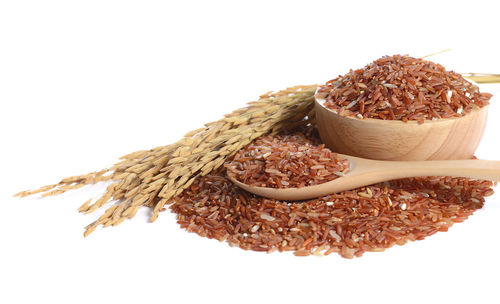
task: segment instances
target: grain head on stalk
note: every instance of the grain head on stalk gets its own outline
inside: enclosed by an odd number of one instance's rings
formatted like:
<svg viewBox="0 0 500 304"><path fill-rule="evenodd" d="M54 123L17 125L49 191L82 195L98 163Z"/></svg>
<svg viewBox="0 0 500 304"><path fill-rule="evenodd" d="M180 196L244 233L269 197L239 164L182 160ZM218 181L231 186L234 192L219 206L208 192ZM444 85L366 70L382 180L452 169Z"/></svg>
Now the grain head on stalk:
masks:
<svg viewBox="0 0 500 304"><path fill-rule="evenodd" d="M296 86L275 93L271 92L262 95L257 101L251 102L245 107L236 110L217 121L208 123L202 128L189 132L176 143L151 149L134 152L121 157L119 162L109 168L87 174L66 178L55 184L48 185L35 190L22 191L15 196L23 197L39 193L43 196L55 195L87 185L107 181L112 181L102 196L85 202L77 211L89 214L104 207L114 200L117 204L107 207L103 215L86 227L83 235L87 236L99 226L105 227L118 225L126 219L133 218L141 206L152 208L151 221L155 221L165 205L170 203L195 181L198 176L204 176L220 167L228 158L256 138L266 133L276 133L286 128L291 128L310 123L314 116L312 109L316 85L309 86Z"/></svg>

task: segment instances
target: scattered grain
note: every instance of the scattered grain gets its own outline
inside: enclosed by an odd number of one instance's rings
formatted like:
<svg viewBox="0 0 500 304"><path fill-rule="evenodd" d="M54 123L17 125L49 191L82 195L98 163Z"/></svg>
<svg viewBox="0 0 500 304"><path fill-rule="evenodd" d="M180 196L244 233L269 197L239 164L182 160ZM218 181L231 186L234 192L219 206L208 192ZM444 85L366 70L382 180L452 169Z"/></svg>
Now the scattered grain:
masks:
<svg viewBox="0 0 500 304"><path fill-rule="evenodd" d="M358 257L368 251L381 251L396 244L403 245L408 241L421 240L439 231L445 231L455 223L463 221L476 210L482 207L485 197L492 194L492 182L462 178L438 177L412 178L392 181L339 193L303 202L285 202L258 197L234 186L226 176L225 168L221 168L203 177L198 177L175 201L170 208L177 216L177 220L181 227L190 227L189 231L205 237L223 240L242 249L268 252L279 251L294 251L296 256L325 255L335 252L346 258ZM209 209L215 206L221 211L215 216L210 217Z"/></svg>

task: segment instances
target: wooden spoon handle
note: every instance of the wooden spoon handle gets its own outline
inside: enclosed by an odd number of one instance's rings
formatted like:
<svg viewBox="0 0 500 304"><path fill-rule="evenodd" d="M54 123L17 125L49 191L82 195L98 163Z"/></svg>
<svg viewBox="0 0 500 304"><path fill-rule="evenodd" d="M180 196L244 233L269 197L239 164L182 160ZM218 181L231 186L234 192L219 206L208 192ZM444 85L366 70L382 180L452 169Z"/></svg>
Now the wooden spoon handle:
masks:
<svg viewBox="0 0 500 304"><path fill-rule="evenodd" d="M405 161L383 162L374 162L378 164L373 168L376 170L381 170L387 179L395 179L408 177L425 176L447 176L464 177L487 180L500 181L500 161L478 160L446 160L442 161Z"/></svg>

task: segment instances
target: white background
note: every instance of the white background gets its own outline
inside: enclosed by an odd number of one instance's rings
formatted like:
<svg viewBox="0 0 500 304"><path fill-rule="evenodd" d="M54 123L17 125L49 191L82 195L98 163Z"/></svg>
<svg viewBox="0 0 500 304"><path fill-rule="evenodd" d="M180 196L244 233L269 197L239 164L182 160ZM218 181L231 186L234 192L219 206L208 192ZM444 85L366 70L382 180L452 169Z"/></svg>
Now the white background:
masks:
<svg viewBox="0 0 500 304"><path fill-rule="evenodd" d="M281 2L260 1L26 1L0 1L0 132L2 141L0 175L0 303L270 303L382 302L387 303L498 303L500 207L499 195L488 198L485 207L465 222L425 240L390 249L383 253L368 253L361 258L346 260L338 256L297 258L291 254L248 252L180 230L172 213L166 212L153 224L148 223L148 210L142 210L136 218L115 228L99 229L86 239L82 237L83 227L102 214L80 215L75 210L89 197L98 195L104 188L97 187L46 199L15 199L10 196L21 190L56 182L63 177L90 172L111 165L123 154L173 142L185 133L255 99L262 93L298 84L322 83L353 68L358 68L383 55L400 53L421 56L449 48L453 51L430 58L458 72L500 72L497 1L410 1ZM500 124L500 85L481 85L482 91L494 92L487 131L477 154L480 158L499 159L498 131Z"/></svg>

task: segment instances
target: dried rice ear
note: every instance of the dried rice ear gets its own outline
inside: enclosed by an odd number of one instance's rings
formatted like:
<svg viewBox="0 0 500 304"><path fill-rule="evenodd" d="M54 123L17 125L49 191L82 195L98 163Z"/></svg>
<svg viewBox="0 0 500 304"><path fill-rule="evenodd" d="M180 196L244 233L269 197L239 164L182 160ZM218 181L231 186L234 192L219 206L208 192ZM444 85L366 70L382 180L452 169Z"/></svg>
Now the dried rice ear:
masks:
<svg viewBox="0 0 500 304"><path fill-rule="evenodd" d="M151 149L134 152L121 157L121 161L107 169L92 173L63 179L59 183L43 187L37 190L23 191L15 195L23 197L39 193L43 196L60 194L70 190L105 181L113 181L102 196L94 200L87 200L77 211L90 213L102 208L107 208L103 215L85 228L84 236L87 236L99 226L106 227L119 225L126 219L132 219L140 207L145 206L153 209L151 221L155 220L166 205L174 202L176 197L192 184L198 176L207 174L223 165L226 159L260 135L298 128L307 134L312 130L314 119L313 109L315 85L309 86L297 86L276 92L270 92L262 95L258 101L251 102L245 107L236 110L217 121L208 123L202 128L187 133L184 138L172 144ZM119 207L108 203L116 201Z"/></svg>

